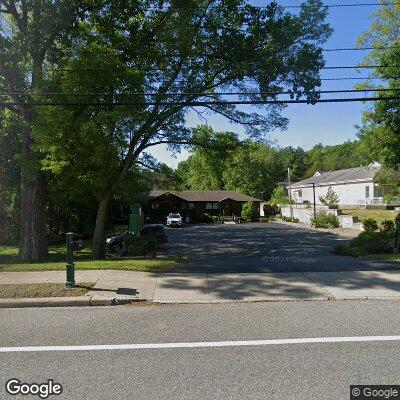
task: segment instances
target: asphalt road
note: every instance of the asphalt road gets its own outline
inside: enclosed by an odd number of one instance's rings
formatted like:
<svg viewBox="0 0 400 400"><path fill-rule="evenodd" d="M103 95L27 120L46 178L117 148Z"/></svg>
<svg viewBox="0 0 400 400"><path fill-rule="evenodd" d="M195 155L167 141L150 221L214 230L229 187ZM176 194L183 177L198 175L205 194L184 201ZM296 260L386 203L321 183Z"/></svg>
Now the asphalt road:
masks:
<svg viewBox="0 0 400 400"><path fill-rule="evenodd" d="M4 399L27 398L7 395L4 384L9 378L17 378L24 382L42 382L53 379L62 385L64 391L59 399L172 399L176 400L185 399L348 399L350 384L400 384L400 341L375 342L279 344L232 347L221 347L115 350L26 352L0 352L0 398ZM0 351L5 347L24 346L99 345L193 342L209 342L305 338L325 338L399 335L400 318L398 301L350 301L234 304L149 306L143 307L78 308L0 310Z"/></svg>
<svg viewBox="0 0 400 400"><path fill-rule="evenodd" d="M357 258L332 255L333 248L338 244L346 243L350 240L335 235L276 223L251 223L232 225L187 225L182 228L171 228L167 230L170 242L161 246L161 251L170 254L179 254L188 257L188 262L182 263L176 271L183 272L206 272L210 273L221 272L227 273L272 272L308 272L331 271L384 270L399 269L399 265L387 262L375 262L362 260Z"/></svg>

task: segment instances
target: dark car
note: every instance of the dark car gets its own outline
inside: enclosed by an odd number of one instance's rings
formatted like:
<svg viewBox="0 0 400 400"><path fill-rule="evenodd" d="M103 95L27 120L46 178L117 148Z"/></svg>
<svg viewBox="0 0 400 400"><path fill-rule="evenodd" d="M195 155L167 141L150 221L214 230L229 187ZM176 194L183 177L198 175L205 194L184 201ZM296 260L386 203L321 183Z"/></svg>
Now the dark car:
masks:
<svg viewBox="0 0 400 400"><path fill-rule="evenodd" d="M158 243L158 244L167 243L168 243L168 239L164 226L161 224L148 224L143 226L140 230L138 234L139 237L152 237L156 239Z"/></svg>

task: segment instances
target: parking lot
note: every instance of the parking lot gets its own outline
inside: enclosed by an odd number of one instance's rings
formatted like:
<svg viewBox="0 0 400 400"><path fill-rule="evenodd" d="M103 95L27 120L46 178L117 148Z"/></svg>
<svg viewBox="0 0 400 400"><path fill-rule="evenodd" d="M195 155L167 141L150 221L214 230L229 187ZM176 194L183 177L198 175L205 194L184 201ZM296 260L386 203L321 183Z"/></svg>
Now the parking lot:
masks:
<svg viewBox="0 0 400 400"><path fill-rule="evenodd" d="M332 254L334 246L341 243L346 243L347 239L331 234L275 223L249 223L233 225L214 224L206 225L186 225L181 228L168 228L169 243L161 246L160 254L179 255L187 257L187 261L183 262L177 270L184 272L233 272L237 273L260 272L300 272L378 270L398 269L398 265L387 262L376 262L363 260L358 258L339 256Z"/></svg>

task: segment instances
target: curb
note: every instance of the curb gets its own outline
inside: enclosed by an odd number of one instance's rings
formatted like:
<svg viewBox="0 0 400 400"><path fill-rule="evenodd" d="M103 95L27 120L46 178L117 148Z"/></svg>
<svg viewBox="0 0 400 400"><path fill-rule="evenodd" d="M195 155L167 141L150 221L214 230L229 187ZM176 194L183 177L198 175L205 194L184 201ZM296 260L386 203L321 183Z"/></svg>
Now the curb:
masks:
<svg viewBox="0 0 400 400"><path fill-rule="evenodd" d="M74 307L97 306L111 306L127 304L137 301L136 299L101 298L99 297L92 296L90 297L80 297L76 298L72 297L60 297L38 298L30 298L8 299L0 299L0 308L18 308L41 307Z"/></svg>

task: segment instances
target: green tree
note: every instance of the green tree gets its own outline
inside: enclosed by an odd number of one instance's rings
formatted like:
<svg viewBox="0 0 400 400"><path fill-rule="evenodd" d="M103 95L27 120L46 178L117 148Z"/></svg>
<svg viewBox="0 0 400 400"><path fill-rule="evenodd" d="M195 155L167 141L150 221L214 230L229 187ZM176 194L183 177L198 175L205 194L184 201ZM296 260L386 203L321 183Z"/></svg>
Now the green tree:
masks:
<svg viewBox="0 0 400 400"><path fill-rule="evenodd" d="M241 217L246 220L251 220L259 218L259 212L256 207L254 203L251 201L250 201L242 205Z"/></svg>
<svg viewBox="0 0 400 400"><path fill-rule="evenodd" d="M290 203L290 200L288 196L286 195L285 190L283 187L279 186L274 189L272 194L271 197L270 202L274 204L282 205L286 205Z"/></svg>
<svg viewBox="0 0 400 400"><path fill-rule="evenodd" d="M187 160L180 162L177 169L177 173L181 181L182 189L205 190L210 190L225 189L224 175L224 171L228 166L228 161L234 152L239 148L241 144L236 135L231 132L216 132L209 126L204 125L196 127L193 133L193 140L201 145L194 146L191 154Z"/></svg>
<svg viewBox="0 0 400 400"><path fill-rule="evenodd" d="M381 66L372 70L369 81L358 87L365 88L385 88L390 90L384 92L377 92L376 96L382 98L363 113L363 124L360 130L360 137L363 148L372 152L388 167L397 169L400 164L400 100L396 99L389 100L385 97L398 97L400 86L400 71L398 64L400 57L400 5L395 3L383 5L372 16L371 28L360 36L357 44L364 47L366 46L374 48L366 56L363 63Z"/></svg>
<svg viewBox="0 0 400 400"><path fill-rule="evenodd" d="M35 141L31 131L37 119L37 107L33 106L33 102L41 99L40 94L47 74L46 67L54 64L58 57L57 51L59 44L65 40L77 21L88 7L83 1L77 2L70 0L56 1L0 0L0 17L1 21L0 30L0 88L2 92L8 93L9 99L2 105L17 115L21 123L20 127L21 147L20 153L21 185L20 193L21 201L21 256L23 261L42 261L47 259L48 254L47 247L45 209L45 185L44 178L40 171L40 157L34 149Z"/></svg>
<svg viewBox="0 0 400 400"><path fill-rule="evenodd" d="M85 50L89 43L98 42L112 46L119 59L132 69L136 69L142 79L142 91L152 95L130 97L114 95L113 99L131 101L138 116L124 125L127 139L123 156L116 169L109 168L102 185L93 244L93 257L102 257L105 251L104 232L108 203L116 184L120 182L145 150L159 144L167 144L173 149L193 143L192 131L185 126L185 118L189 109L202 104L208 112L218 114L232 122L243 125L248 135L254 138L260 138L272 129L285 127L287 122L280 114L283 105L275 104L265 105L263 112L257 113L246 112L225 101L218 93L225 89L242 90L244 100L257 101L277 98L273 95L255 94L281 90L306 91L310 102L318 96L311 91L320 84L319 71L324 63L320 48L332 31L324 21L328 10L320 0L308 0L302 4L300 12L291 14L273 2L265 8L253 7L243 0L194 0L176 5L176 1L114 1L105 1L101 11L87 20L86 36L79 37L75 43L76 51Z"/></svg>
<svg viewBox="0 0 400 400"><path fill-rule="evenodd" d="M226 189L235 190L241 193L260 198L270 198L273 190L277 182L281 180L286 175L278 152L274 149L266 145L246 140L240 148L232 154L225 166L223 177Z"/></svg>
<svg viewBox="0 0 400 400"><path fill-rule="evenodd" d="M322 204L329 206L337 205L339 202L339 197L335 191L333 190L331 186L329 186L326 194L324 195L326 196L320 196L319 199L320 200Z"/></svg>

